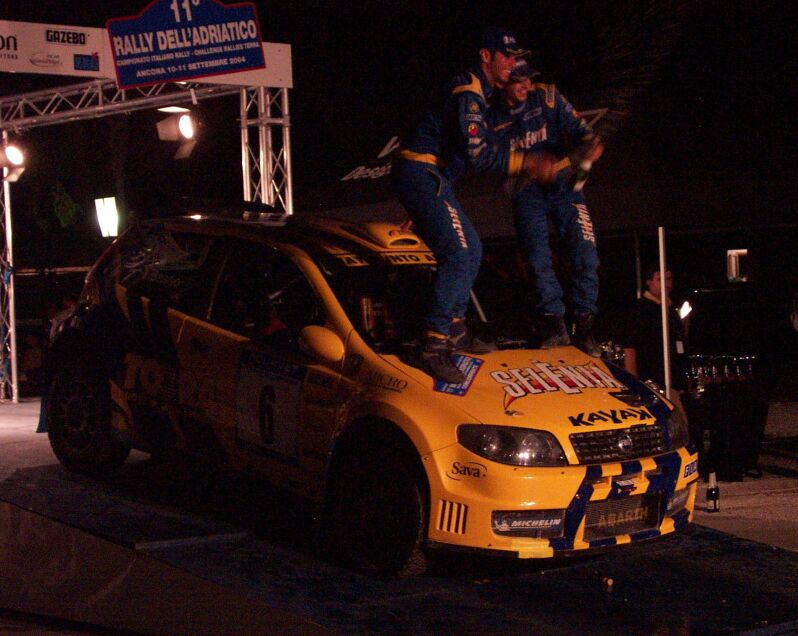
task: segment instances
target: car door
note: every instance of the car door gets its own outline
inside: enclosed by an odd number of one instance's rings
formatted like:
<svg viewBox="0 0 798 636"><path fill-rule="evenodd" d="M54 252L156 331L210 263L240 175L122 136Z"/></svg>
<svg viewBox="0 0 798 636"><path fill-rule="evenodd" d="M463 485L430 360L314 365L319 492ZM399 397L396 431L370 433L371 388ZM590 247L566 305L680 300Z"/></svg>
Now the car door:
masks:
<svg viewBox="0 0 798 636"><path fill-rule="evenodd" d="M210 302L213 282L220 272L221 258L215 237L171 230L163 222L146 222L129 234L120 245L120 276L116 291L117 299L129 325L123 363L122 384L126 404L144 447L152 450L184 445L180 422L179 397L181 374L176 345L186 315L206 313Z"/></svg>
<svg viewBox="0 0 798 636"><path fill-rule="evenodd" d="M284 485L313 489L313 475L323 470L325 456L317 450L319 436L331 436L341 369L322 364L303 353L299 347L299 333L305 325L325 323L322 307L308 280L294 262L276 249L263 244L231 238L223 269L214 293L206 320L186 318L178 345L183 366L193 374L197 393L195 406L187 406L193 415L211 425L224 449L228 463L238 468L251 468Z"/></svg>

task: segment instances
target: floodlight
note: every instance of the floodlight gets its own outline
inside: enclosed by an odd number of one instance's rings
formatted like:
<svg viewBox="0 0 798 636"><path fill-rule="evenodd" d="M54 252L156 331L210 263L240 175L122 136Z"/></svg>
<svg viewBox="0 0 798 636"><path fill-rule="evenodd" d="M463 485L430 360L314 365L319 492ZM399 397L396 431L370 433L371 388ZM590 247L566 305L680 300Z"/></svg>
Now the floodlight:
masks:
<svg viewBox="0 0 798 636"><path fill-rule="evenodd" d="M25 169L25 154L19 146L12 144L8 144L2 148L2 152L0 152L0 168L3 168L3 180L9 182L16 182Z"/></svg>
<svg viewBox="0 0 798 636"><path fill-rule="evenodd" d="M169 114L176 113L188 113L191 111L185 107L177 106L167 106L156 109L160 112L169 113Z"/></svg>
<svg viewBox="0 0 798 636"><path fill-rule="evenodd" d="M118 210L116 204L115 197L107 197L95 199L95 204L98 221L100 228L103 237L116 237L118 234L118 223L119 219Z"/></svg>
<svg viewBox="0 0 798 636"><path fill-rule="evenodd" d="M196 135L197 127L196 120L190 112L185 113L176 113L158 122L157 127L159 139L166 141L178 141L182 142L174 157L176 159L180 159L187 158L191 153L196 143Z"/></svg>

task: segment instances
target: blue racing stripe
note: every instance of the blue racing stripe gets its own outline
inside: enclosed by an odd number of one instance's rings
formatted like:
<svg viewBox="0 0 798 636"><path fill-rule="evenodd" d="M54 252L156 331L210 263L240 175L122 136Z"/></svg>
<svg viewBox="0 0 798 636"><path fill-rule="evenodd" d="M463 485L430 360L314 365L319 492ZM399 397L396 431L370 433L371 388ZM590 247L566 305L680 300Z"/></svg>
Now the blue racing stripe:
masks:
<svg viewBox="0 0 798 636"><path fill-rule="evenodd" d="M600 539L594 540L589 542L589 546L592 550L592 548L598 548L616 545L618 541L613 536L609 538Z"/></svg>
<svg viewBox="0 0 798 636"><path fill-rule="evenodd" d="M650 539L660 536L661 532L657 529L649 529L629 534L632 543L639 541Z"/></svg>
<svg viewBox="0 0 798 636"><path fill-rule="evenodd" d="M687 526L689 517L689 510L684 509L673 515L674 526L676 530L681 530Z"/></svg>
<svg viewBox="0 0 798 636"><path fill-rule="evenodd" d="M660 519L664 519L666 514L668 501L675 491L675 486L678 479L681 466L681 459L678 452L673 452L654 458L658 468L662 469L659 474L648 475L650 484L647 493L661 493L660 508Z"/></svg>
<svg viewBox="0 0 798 636"><path fill-rule="evenodd" d="M550 547L555 550L568 550L573 549L575 535L585 514L586 507L594 491L592 481L601 478L602 474L601 465L587 466L585 476L569 506L566 511L565 520L564 537L549 539Z"/></svg>
<svg viewBox="0 0 798 636"><path fill-rule="evenodd" d="M624 488L618 484L618 479L617 477L613 480L611 489L606 499L617 499L626 497L633 493L634 489ZM621 467L621 474L619 477L630 475L638 474L643 471L640 461L633 460L633 461L622 462Z"/></svg>

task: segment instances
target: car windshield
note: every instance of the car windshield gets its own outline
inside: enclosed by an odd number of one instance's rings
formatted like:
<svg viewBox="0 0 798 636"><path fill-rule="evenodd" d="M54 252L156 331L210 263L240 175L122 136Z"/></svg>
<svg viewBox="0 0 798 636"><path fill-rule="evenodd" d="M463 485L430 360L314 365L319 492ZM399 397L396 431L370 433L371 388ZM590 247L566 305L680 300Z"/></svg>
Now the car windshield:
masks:
<svg viewBox="0 0 798 636"><path fill-rule="evenodd" d="M431 293L431 285L435 271L432 265L406 265L396 266L383 263L365 263L361 261L357 266L347 266L331 259L324 259L319 264L335 294L354 326L371 347L380 352L386 353L398 351L402 345L418 338Z"/></svg>
<svg viewBox="0 0 798 636"><path fill-rule="evenodd" d="M423 322L432 294L435 266L426 264L389 264L385 262L368 262L360 258L345 262L327 255L317 260L320 268L355 328L372 348L381 353L401 353L418 338L424 328ZM508 296L507 289L499 288L491 278L477 287L468 309L468 318L477 331L495 338L500 348L514 348L527 345L525 336L530 331L523 322L518 320L519 311L503 311L503 304L496 299ZM474 301L478 298L488 304L478 306Z"/></svg>

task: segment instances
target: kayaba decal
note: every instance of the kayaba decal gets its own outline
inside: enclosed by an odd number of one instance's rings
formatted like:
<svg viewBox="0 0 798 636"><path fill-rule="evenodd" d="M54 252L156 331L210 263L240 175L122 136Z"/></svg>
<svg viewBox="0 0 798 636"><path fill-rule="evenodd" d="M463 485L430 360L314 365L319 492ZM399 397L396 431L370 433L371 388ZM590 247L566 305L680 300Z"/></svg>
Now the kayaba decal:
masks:
<svg viewBox="0 0 798 636"><path fill-rule="evenodd" d="M591 426L598 422L608 422L620 424L629 419L641 420L653 419L653 416L647 411L643 409L625 409L617 410L612 409L586 413L580 413L574 416L569 416L570 423L574 426Z"/></svg>
<svg viewBox="0 0 798 636"><path fill-rule="evenodd" d="M498 383L502 385L505 392L504 404L505 410L517 399L533 394L538 394L546 392L561 391L567 394L582 393L585 389L602 388L626 388L623 384L593 363L582 365L553 365L539 361L531 361L530 366L490 372L491 377Z"/></svg>

